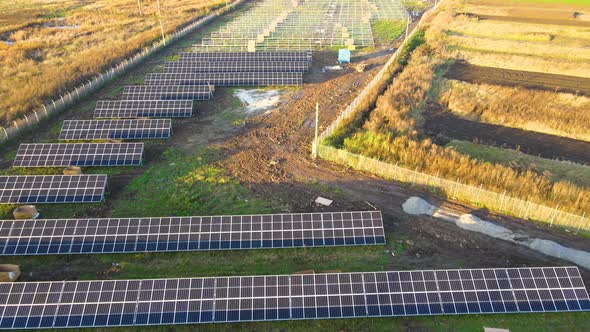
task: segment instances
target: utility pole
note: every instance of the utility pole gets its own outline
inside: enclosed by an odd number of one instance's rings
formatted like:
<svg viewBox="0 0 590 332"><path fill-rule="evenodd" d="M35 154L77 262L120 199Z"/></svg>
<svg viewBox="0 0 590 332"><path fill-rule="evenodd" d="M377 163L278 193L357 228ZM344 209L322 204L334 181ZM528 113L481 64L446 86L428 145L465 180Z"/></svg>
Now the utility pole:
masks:
<svg viewBox="0 0 590 332"><path fill-rule="evenodd" d="M160 27L162 39L163 44L166 45L166 43L163 26L161 17L161 13L160 0L157 0L157 7L158 11L157 16L158 14L158 19Z"/></svg>
<svg viewBox="0 0 590 332"><path fill-rule="evenodd" d="M140 16L144 15L142 13L141 5L141 1L140 3L141 0L137 0L138 6L139 14Z"/></svg>
<svg viewBox="0 0 590 332"><path fill-rule="evenodd" d="M314 153L314 159L317 159L319 147L318 135L319 121L319 103L316 103L316 110L315 129L314 148L313 155Z"/></svg>

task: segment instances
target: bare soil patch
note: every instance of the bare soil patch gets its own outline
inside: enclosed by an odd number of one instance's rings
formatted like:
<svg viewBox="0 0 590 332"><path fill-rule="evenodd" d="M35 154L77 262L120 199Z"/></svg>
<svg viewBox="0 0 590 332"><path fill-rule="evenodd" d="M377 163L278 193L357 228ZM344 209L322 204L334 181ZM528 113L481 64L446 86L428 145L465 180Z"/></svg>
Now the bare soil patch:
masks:
<svg viewBox="0 0 590 332"><path fill-rule="evenodd" d="M462 62L457 62L448 71L444 76L450 79L454 79L476 84L484 83L489 84L512 86L520 86L532 89L540 89L544 90L566 92L578 94L590 95L590 79L586 78L571 76L524 71L478 66Z"/></svg>

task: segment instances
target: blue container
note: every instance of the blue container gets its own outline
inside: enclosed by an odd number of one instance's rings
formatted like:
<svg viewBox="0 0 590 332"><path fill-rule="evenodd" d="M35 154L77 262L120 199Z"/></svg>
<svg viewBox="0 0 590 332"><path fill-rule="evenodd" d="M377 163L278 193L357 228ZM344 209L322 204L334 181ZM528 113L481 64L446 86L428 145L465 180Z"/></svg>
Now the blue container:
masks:
<svg viewBox="0 0 590 332"><path fill-rule="evenodd" d="M341 63L350 63L351 59L351 54L350 50L346 49L340 49L339 52L338 61Z"/></svg>

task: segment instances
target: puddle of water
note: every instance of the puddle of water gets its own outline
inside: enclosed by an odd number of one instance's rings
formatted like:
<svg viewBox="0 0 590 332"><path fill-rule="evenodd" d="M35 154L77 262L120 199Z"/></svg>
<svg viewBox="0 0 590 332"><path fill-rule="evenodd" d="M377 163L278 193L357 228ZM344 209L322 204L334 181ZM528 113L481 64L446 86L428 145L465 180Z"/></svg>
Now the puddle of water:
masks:
<svg viewBox="0 0 590 332"><path fill-rule="evenodd" d="M233 94L234 97L238 98L244 107L244 109L248 114L252 114L273 109L278 105L280 101L281 93L277 90L243 89L237 89Z"/></svg>

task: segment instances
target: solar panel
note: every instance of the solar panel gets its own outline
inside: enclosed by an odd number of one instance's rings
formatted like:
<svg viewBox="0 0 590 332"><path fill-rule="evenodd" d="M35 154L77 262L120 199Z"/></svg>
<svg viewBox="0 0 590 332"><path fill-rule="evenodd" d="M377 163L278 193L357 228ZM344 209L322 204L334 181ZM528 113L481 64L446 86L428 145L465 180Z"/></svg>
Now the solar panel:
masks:
<svg viewBox="0 0 590 332"><path fill-rule="evenodd" d="M144 85L140 86L125 86L122 97L123 100L211 100L213 93L210 85L194 85L188 86L184 85L176 86L147 86Z"/></svg>
<svg viewBox="0 0 590 332"><path fill-rule="evenodd" d="M150 73L146 75L145 84L150 85L193 85L212 84L218 86L268 86L291 85L301 85L303 82L303 73L262 73L248 72L246 73L187 73L183 74L165 73Z"/></svg>
<svg viewBox="0 0 590 332"><path fill-rule="evenodd" d="M180 62L169 62L165 63L165 73L195 73L218 72L300 72L302 73L308 71L308 63L301 61L296 62L294 61L272 62L250 61L214 62Z"/></svg>
<svg viewBox="0 0 590 332"><path fill-rule="evenodd" d="M118 219L81 219L6 221L0 222L0 255L30 255L140 252L212 250L274 248L289 248L323 246L344 246L386 244L381 213L377 211L369 212L344 212L231 216L144 218Z"/></svg>
<svg viewBox="0 0 590 332"><path fill-rule="evenodd" d="M153 100L151 101L98 101L94 113L94 118L139 118L146 117L159 118L182 117L192 117L193 100Z"/></svg>
<svg viewBox="0 0 590 332"><path fill-rule="evenodd" d="M198 60L214 62L237 61L302 61L311 62L312 58L312 51L304 51L300 52L294 51L292 52L184 52L180 53L180 61L191 60Z"/></svg>
<svg viewBox="0 0 590 332"><path fill-rule="evenodd" d="M59 138L61 140L90 140L113 139L163 139L171 137L172 128L171 119L133 119L129 120L65 120Z"/></svg>
<svg viewBox="0 0 590 332"><path fill-rule="evenodd" d="M589 311L590 305L588 294L577 267L544 267L540 268L515 268L401 271L313 274L165 279L76 281L0 283L0 329L44 328L167 325L182 324L312 319L472 314Z"/></svg>
<svg viewBox="0 0 590 332"><path fill-rule="evenodd" d="M0 203L7 204L46 203L85 203L98 202L103 201L107 183L107 175L36 175L32 176L0 176Z"/></svg>
<svg viewBox="0 0 590 332"><path fill-rule="evenodd" d="M144 143L49 143L47 144L42 143L38 144L20 144L17 154L13 163L13 167L49 167L82 166L141 166L144 147Z"/></svg>

